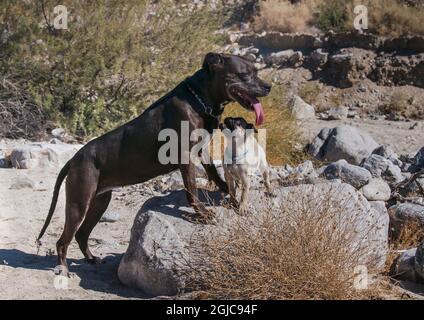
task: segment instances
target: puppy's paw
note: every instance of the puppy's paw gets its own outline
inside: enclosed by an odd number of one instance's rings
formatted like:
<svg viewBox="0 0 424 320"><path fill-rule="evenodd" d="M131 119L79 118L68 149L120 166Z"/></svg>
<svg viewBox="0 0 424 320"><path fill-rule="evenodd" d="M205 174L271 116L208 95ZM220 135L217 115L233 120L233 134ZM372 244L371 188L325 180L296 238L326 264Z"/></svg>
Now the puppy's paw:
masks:
<svg viewBox="0 0 424 320"><path fill-rule="evenodd" d="M244 206L243 206L239 208L237 212L240 216L246 216L248 213L248 208Z"/></svg>

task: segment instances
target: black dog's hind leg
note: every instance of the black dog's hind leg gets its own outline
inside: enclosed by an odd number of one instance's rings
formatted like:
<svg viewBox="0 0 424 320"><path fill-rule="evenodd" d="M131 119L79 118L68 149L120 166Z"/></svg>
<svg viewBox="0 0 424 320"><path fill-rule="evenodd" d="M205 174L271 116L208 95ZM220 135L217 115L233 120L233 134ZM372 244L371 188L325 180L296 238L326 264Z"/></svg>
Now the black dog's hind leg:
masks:
<svg viewBox="0 0 424 320"><path fill-rule="evenodd" d="M79 164L77 167L71 167L66 182L66 213L64 230L56 245L57 249L59 267L61 265L61 272L65 275L68 271L66 260L67 250L69 245L83 222L87 212L95 195L98 182L99 172L91 162Z"/></svg>
<svg viewBox="0 0 424 320"><path fill-rule="evenodd" d="M80 249L86 258L87 262L94 264L100 263L100 259L99 259L92 254L88 246L88 241L90 234L106 210L109 204L111 199L112 191L107 192L96 196L93 200L87 213L83 223L77 232L75 238L79 245Z"/></svg>

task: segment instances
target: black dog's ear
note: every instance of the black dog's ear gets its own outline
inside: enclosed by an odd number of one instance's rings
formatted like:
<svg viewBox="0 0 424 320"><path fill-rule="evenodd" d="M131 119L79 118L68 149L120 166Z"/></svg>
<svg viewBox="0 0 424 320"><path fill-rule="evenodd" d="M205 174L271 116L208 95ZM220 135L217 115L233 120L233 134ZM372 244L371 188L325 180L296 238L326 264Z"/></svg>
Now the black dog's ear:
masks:
<svg viewBox="0 0 424 320"><path fill-rule="evenodd" d="M247 123L247 129L253 130L255 132L253 133L258 133L257 129L255 128L253 124L249 123L248 125Z"/></svg>
<svg viewBox="0 0 424 320"><path fill-rule="evenodd" d="M224 62L224 59L222 55L217 53L209 52L205 57L202 68L208 72L218 67L223 66Z"/></svg>

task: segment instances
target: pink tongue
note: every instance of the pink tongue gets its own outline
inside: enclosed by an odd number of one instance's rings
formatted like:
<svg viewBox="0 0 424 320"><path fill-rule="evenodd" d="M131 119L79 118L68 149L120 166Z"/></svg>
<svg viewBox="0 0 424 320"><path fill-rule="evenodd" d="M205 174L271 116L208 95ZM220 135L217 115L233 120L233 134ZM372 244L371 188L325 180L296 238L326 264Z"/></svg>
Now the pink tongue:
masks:
<svg viewBox="0 0 424 320"><path fill-rule="evenodd" d="M254 111L256 116L256 125L258 126L262 125L265 119L264 111L260 102L256 102L258 103L253 104Z"/></svg>

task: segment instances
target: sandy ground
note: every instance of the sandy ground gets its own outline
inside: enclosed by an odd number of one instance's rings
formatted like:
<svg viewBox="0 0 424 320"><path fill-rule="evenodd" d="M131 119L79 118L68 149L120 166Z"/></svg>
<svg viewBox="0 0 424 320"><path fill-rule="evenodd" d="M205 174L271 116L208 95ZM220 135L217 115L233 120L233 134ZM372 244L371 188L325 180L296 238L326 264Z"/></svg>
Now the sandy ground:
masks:
<svg viewBox="0 0 424 320"><path fill-rule="evenodd" d="M139 186L128 187L115 191L108 211L120 213L120 220L114 223L99 223L94 230L89 243L95 253L104 259L104 264L93 266L85 263L75 241L71 244L68 256L70 265L71 277L66 283L61 282L62 278L55 277L53 270L56 264L55 243L60 235L64 222L64 193L62 189L55 214L43 240L43 245L38 250L35 240L45 220L50 203L54 183L59 169L51 168L49 169L20 170L14 169L0 169L0 299L140 299L149 298L138 291L127 288L121 285L116 275L116 271L120 260L127 247L133 220L142 205L151 195ZM424 122L419 123L414 129L410 129L414 122L392 122L364 120L330 122L315 120L304 124L305 137L312 138L322 127L333 127L342 123L357 126L368 132L380 143L391 143L399 153L415 154L418 149L424 145ZM38 183L37 189L10 190L9 188L20 176L26 176Z"/></svg>

